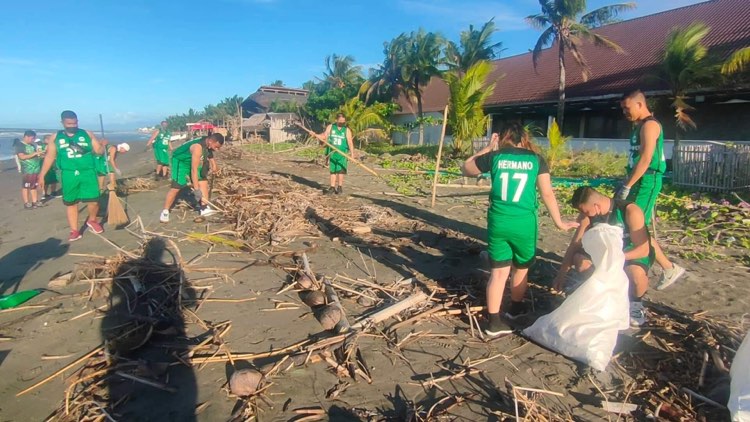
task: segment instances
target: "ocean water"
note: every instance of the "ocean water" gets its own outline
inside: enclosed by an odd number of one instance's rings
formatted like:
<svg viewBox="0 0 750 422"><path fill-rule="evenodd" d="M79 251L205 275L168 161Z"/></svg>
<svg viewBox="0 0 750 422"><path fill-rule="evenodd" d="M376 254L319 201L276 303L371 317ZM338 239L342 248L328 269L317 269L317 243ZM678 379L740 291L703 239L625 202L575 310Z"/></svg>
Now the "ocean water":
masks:
<svg viewBox="0 0 750 422"><path fill-rule="evenodd" d="M11 128L0 128L0 160L4 160L13 159L14 154L13 141L16 138L22 138L25 129ZM105 131L104 135L111 143L132 142L144 142L148 140L151 135L132 131ZM52 129L34 129L37 134L37 138L42 139L46 136L56 131ZM91 130L98 138L102 135L97 131Z"/></svg>

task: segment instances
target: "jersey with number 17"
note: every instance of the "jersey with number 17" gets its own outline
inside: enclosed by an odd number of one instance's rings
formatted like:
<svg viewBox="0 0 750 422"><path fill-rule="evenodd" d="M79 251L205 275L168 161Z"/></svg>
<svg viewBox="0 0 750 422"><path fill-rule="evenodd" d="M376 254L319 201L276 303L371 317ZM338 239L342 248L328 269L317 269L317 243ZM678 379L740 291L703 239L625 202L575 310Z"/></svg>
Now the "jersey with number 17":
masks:
<svg viewBox="0 0 750 422"><path fill-rule="evenodd" d="M484 173L489 172L491 176L492 186L490 194L490 212L505 215L518 216L536 212L538 205L536 183L538 175L549 173L548 165L544 159L534 152L523 148L507 147L477 157L476 162L478 169Z"/></svg>

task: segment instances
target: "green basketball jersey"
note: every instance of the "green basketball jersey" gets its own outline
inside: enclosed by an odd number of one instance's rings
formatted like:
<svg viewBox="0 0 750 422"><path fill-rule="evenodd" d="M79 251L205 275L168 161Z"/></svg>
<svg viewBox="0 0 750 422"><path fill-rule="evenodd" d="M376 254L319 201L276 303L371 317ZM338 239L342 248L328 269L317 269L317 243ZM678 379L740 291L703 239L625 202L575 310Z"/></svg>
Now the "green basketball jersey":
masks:
<svg viewBox="0 0 750 422"><path fill-rule="evenodd" d="M541 174L550 173L546 161L536 153L522 148L508 147L477 157L476 164L481 172L490 172L491 176L492 186L490 193L490 212L506 215L522 215L536 212L538 205L536 185L537 176Z"/></svg>
<svg viewBox="0 0 750 422"><path fill-rule="evenodd" d="M172 154L172 159L187 165L189 166L191 163L192 155L190 149L193 145L198 144L202 145L202 150L201 163L206 159L208 153L208 149L204 138L197 138L187 142L174 150Z"/></svg>
<svg viewBox="0 0 750 422"><path fill-rule="evenodd" d="M328 138L328 142L340 150L344 152L349 152L349 146L347 140L347 128L346 126L339 128L335 124L331 126L331 130Z"/></svg>
<svg viewBox="0 0 750 422"><path fill-rule="evenodd" d="M154 147L159 148L168 149L171 137L171 132L167 130L159 129L159 132L156 137L154 141Z"/></svg>
<svg viewBox="0 0 750 422"><path fill-rule="evenodd" d="M28 159L20 160L21 168L23 174L37 174L41 171L42 159L39 157L35 157ZM21 152L27 155L33 154L38 150L34 144L27 144L22 142L16 149L17 154Z"/></svg>
<svg viewBox="0 0 750 422"><path fill-rule="evenodd" d="M649 121L655 121L660 126L660 130L654 152L649 165L648 170L653 172L664 173L666 170L666 163L664 151L664 134L660 124L652 115L640 123L634 126L630 138L630 153L627 168L628 174L632 171L636 164L641 159L640 151L641 143L641 130L644 124Z"/></svg>
<svg viewBox="0 0 750 422"><path fill-rule="evenodd" d="M74 135L70 136L64 131L58 131L55 137L54 142L57 148L57 160L58 167L62 170L87 170L95 168L95 162L92 141L87 132L83 130L79 129Z"/></svg>

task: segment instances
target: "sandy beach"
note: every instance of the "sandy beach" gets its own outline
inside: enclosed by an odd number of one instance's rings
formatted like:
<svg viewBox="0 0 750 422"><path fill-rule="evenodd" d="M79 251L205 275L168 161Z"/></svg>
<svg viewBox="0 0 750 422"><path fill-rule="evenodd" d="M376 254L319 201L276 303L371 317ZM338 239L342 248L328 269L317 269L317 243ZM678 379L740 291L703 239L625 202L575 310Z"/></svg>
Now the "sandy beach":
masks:
<svg viewBox="0 0 750 422"><path fill-rule="evenodd" d="M599 374L515 335L490 341L477 339L467 318L451 316L426 320L398 331L401 342L411 335L413 339L399 346L387 346L377 330L359 337L359 348L366 357L373 380L342 380L324 363L310 363L273 376L265 399L257 401L261 420L289 420L298 416L293 409L319 406L330 420L402 420L412 409L429 409L447 393L463 399L446 414L458 420L502 420L514 410L504 402L504 379L516 385L554 391L563 395L547 397L545 404L578 420L606 420L600 388L614 401L625 401L616 393L639 378L634 374L625 376L613 367ZM403 222L402 230L374 228L373 233L404 243L405 247L357 245L350 237L323 232L302 236L275 249L280 252L309 249L310 266L329 277L342 276L386 286L412 277L428 288L449 289L456 285L479 286L486 278L477 253L484 247L486 193L463 190L440 190L436 208L429 208L428 199L398 196L383 182L356 168L351 171L344 196L322 197L317 193L327 177L325 168L289 154L243 155L241 159L220 159L219 165L243 168L276 179L307 193L314 203L343 213L369 206L392 211L392 223ZM247 265L264 255L188 239L191 232L211 233L235 229L219 222L194 223L191 210L176 210L167 226L157 221L168 182L161 181L150 191L130 193L125 199L131 220L140 217L146 232L159 235L178 246L183 261L192 263L184 276L195 286L210 286L210 297L248 301L238 302L206 301L195 313L210 325L231 320L232 328L222 339L233 353L263 353L290 345L321 333L321 327L293 289L280 293L288 279L284 268L293 265L291 258L279 259L279 265ZM61 407L69 381L60 376L20 397L15 395L102 344L102 325L109 315L92 309L107 302L88 302L90 283L80 283L44 293L26 304L40 306L0 314L0 364L5 375L0 380L0 420L43 420ZM105 227L105 240L87 231L80 241L68 245L63 205L58 198L40 209L25 212L19 196L20 176L3 162L0 195L5 198L0 233L1 293L46 287L56 275L74 270L77 263L115 256L119 250L138 251L143 239L127 231ZM233 368L228 363L210 363L189 368L182 365L171 366L167 378L162 378L176 393L128 381L116 385L127 390L127 400L117 408L118 420L228 420L242 402L227 393L226 381ZM682 281L666 291L649 290L647 299L689 315L700 311L737 322L750 307L750 287L747 267L719 262L681 262L690 272ZM570 236L556 231L548 217L541 218L540 260L532 270L532 282L548 286ZM138 146L120 160L125 178L152 177L152 155ZM439 389L424 383L462 370L460 365L494 356L478 372L439 384ZM362 306L355 294L342 300L351 321L372 311L373 305ZM622 333L616 353L638 350L644 334L630 331ZM554 302L538 291L536 316L545 313ZM274 364L274 359L239 360L234 367ZM191 321L187 335L199 339L206 330ZM152 348L161 350L178 340L161 340ZM230 270L213 273L200 267ZM329 392L339 384L341 394ZM652 287L658 276L651 274Z"/></svg>

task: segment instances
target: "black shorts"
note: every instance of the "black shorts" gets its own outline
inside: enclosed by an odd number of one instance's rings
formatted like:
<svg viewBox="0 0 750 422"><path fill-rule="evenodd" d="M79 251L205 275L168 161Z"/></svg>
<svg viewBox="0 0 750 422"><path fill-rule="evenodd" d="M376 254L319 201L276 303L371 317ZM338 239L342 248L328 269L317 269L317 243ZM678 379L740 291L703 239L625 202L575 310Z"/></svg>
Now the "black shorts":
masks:
<svg viewBox="0 0 750 422"><path fill-rule="evenodd" d="M22 177L22 187L25 189L36 189L39 185L39 174L23 174Z"/></svg>

